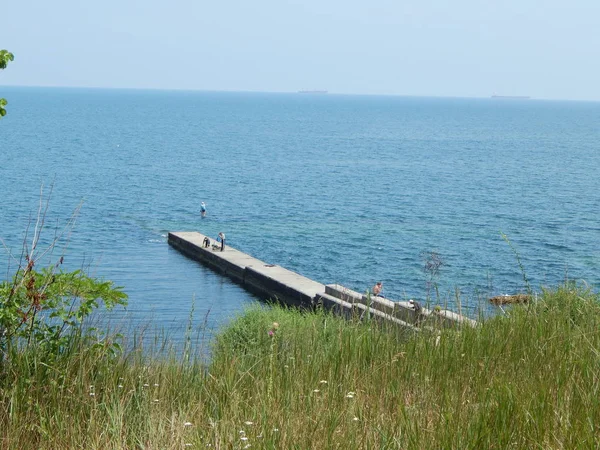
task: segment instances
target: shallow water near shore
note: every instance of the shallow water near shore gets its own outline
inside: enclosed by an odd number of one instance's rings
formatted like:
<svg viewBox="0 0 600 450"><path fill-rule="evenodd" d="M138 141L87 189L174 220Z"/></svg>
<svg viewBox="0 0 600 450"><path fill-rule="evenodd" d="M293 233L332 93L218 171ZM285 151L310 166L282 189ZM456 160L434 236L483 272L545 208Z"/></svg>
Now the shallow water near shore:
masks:
<svg viewBox="0 0 600 450"><path fill-rule="evenodd" d="M515 254L519 257L532 289L561 284L565 279L584 280L596 289L600 280L600 180L595 171L600 165L600 103L523 100L451 99L280 94L2 87L2 95L9 100L9 113L0 123L0 190L0 236L16 256L20 254L22 239L30 217L35 217L41 184L53 186L45 233L46 240L65 224L79 203L83 202L67 246L66 263L69 268L85 267L94 275L116 281L130 296L128 308L113 318L129 326L148 323L169 329L184 330L194 304L193 327L216 329L255 299L235 284L179 254L165 242L168 231L199 231L213 237L225 231L229 244L268 263L278 264L323 283L339 283L361 292L379 281L383 281L385 295L392 299L425 298L430 274L424 270L426 256L436 251L443 263L435 280L443 303L456 310L455 291L460 290L463 313L476 314L476 298L525 291L526 285ZM7 273L8 256L0 259L3 279ZM200 216L200 201L207 202L207 217Z"/></svg>

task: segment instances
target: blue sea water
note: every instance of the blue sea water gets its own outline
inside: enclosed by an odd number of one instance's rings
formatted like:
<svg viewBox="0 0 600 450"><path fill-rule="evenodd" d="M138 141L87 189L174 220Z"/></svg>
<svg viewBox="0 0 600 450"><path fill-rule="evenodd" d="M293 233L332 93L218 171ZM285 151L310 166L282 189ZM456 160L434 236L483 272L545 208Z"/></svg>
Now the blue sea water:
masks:
<svg viewBox="0 0 600 450"><path fill-rule="evenodd" d="M0 93L9 100L8 115L0 121L0 236L15 255L20 255L25 229L37 210L41 185L52 190L44 235L47 240L66 224L76 207L83 202L68 242L65 264L117 282L131 297L122 319L132 324L156 324L167 328L185 325L193 306L195 326L206 321L216 327L243 309L254 297L233 283L179 254L167 245L167 231L200 231L215 238L219 231L226 232L229 244L269 263L279 264L323 283L339 283L362 292L381 279L387 296L396 299L425 298L428 287L424 256L436 251L443 263L435 280L441 301L455 308L456 291L460 292L463 312L475 313L479 298L525 290L525 280L516 255L533 290L571 280L584 280L596 289L600 281L600 103L484 99L381 97L362 96L2 87ZM0 264L4 279L9 259L5 251ZM207 218L200 218L200 201L207 202Z"/></svg>

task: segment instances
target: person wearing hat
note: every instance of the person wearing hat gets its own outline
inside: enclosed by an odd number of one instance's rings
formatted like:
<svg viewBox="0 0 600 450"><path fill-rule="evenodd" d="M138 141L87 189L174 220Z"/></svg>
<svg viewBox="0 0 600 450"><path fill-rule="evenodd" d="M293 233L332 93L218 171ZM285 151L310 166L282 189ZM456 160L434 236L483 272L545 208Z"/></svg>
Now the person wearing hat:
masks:
<svg viewBox="0 0 600 450"><path fill-rule="evenodd" d="M422 307L420 303L410 298L409 303L412 307L415 313L415 324L416 324L420 323L424 318L425 320L425 314Z"/></svg>

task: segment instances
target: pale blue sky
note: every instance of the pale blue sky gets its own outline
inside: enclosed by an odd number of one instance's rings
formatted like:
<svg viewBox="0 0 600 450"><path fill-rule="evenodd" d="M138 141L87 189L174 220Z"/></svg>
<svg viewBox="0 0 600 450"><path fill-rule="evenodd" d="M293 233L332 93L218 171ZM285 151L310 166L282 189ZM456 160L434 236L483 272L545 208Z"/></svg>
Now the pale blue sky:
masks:
<svg viewBox="0 0 600 450"><path fill-rule="evenodd" d="M265 91L295 91L301 89L326 89L335 93L488 97L494 92L505 95L529 95L535 98L600 100L600 0L504 0L500 1L462 0L369 0L256 0L252 1L158 0L4 0L0 8L0 46L15 53L15 60L6 71L0 71L0 85L72 86Z"/></svg>

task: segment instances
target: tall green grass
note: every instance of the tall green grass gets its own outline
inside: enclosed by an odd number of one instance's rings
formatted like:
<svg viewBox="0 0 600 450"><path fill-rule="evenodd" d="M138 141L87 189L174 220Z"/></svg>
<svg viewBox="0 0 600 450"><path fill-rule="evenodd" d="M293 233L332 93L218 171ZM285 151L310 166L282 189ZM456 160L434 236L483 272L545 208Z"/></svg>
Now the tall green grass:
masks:
<svg viewBox="0 0 600 450"><path fill-rule="evenodd" d="M2 448L250 448L312 449L343 448L600 448L600 305L596 294L567 285L545 293L533 304L513 308L475 328L425 332L413 336L375 322L346 321L323 312L303 313L278 307L253 306L216 337L210 365L177 356L150 357L136 350L117 357L110 355L110 344L92 346L75 340L69 351L50 363L33 349L4 363L0 377L0 424Z"/></svg>

